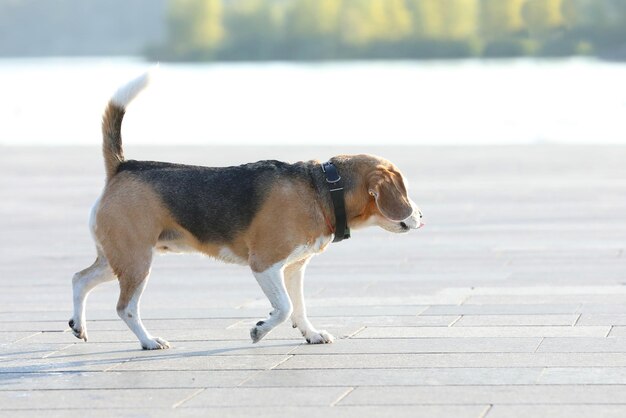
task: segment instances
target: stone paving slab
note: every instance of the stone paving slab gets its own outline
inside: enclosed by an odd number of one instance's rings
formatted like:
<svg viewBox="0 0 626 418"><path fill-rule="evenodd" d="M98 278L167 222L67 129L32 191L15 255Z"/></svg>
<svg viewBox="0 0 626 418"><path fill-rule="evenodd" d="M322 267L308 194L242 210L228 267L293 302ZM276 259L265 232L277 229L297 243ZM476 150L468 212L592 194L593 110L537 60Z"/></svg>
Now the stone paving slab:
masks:
<svg viewBox="0 0 626 418"><path fill-rule="evenodd" d="M581 315L579 321L578 319L577 325L603 325L626 326L626 314L589 314L585 313Z"/></svg>
<svg viewBox="0 0 626 418"><path fill-rule="evenodd" d="M344 387L296 387L266 388L249 388L240 387L236 388L219 388L211 390L204 390L178 406L184 408L234 407L260 407L277 406L316 407L320 405L330 405L341 399L349 390Z"/></svg>
<svg viewBox="0 0 626 418"><path fill-rule="evenodd" d="M430 307L421 313L421 315L510 315L565 314L574 314L579 313L580 304L567 304L557 303L543 304L527 303L529 304L513 305L500 304L492 305L440 305Z"/></svg>
<svg viewBox="0 0 626 418"><path fill-rule="evenodd" d="M195 393L190 389L136 389L132 391L126 390L111 390L106 392L101 390L82 390L68 389L70 390L14 391L0 391L0 405L5 405L13 409L39 410L43 412L61 406L83 405L92 408L107 408L113 405L117 408L130 408L134 407L171 408L171 405Z"/></svg>
<svg viewBox="0 0 626 418"><path fill-rule="evenodd" d="M610 332L608 336L611 337L626 337L626 326L612 326Z"/></svg>
<svg viewBox="0 0 626 418"><path fill-rule="evenodd" d="M577 295L548 295L537 294L533 295L478 295L467 298L463 303L469 305L475 304L478 305L495 305L499 304L512 305L522 305L527 303L538 304L585 304L584 307L596 304L626 304L626 295L620 294L599 294Z"/></svg>
<svg viewBox="0 0 626 418"><path fill-rule="evenodd" d="M475 326L479 327L490 326L509 326L513 327L534 326L573 326L574 324L581 325L611 325L608 323L601 323L597 324L585 323L578 319L582 316L578 314L563 315L553 314L551 315L463 315L458 321L454 322L454 327Z"/></svg>
<svg viewBox="0 0 626 418"><path fill-rule="evenodd" d="M159 388L190 388L194 389L220 387L236 387L260 372L253 370L229 370L193 371L186 370L168 371L153 370L149 371L134 371L120 372L112 370L105 372L66 372L24 373L16 372L3 374L0 384L0 390L43 390L102 389L130 389L128 390Z"/></svg>
<svg viewBox="0 0 626 418"><path fill-rule="evenodd" d="M542 372L542 368L484 368L428 368L406 369L368 369L290 370L274 369L260 372L242 384L247 387L256 387L327 386L331 381L334 385L349 386L396 386L419 385L515 385L532 384L536 382Z"/></svg>
<svg viewBox="0 0 626 418"><path fill-rule="evenodd" d="M565 352L588 353L598 352L605 353L622 353L626 352L626 338L616 337L612 338L545 338L542 342L537 351L540 352Z"/></svg>
<svg viewBox="0 0 626 418"><path fill-rule="evenodd" d="M609 384L626 384L626 367L573 367L571 368L548 368L544 370L539 379L538 383L553 384L602 385ZM622 401L626 404L626 393Z"/></svg>
<svg viewBox="0 0 626 418"><path fill-rule="evenodd" d="M494 338L533 337L606 337L611 329L611 326L535 326L513 327L482 327L474 326L472 327L421 327L417 328L399 327L368 327L353 337L354 339L375 338L381 339L386 338L435 338L439 337L456 338L471 338L469 337Z"/></svg>
<svg viewBox="0 0 626 418"><path fill-rule="evenodd" d="M326 369L359 368L363 369L372 368L407 368L405 369L436 367L530 367L626 367L626 357L621 353L443 353L393 354L385 353L383 354L337 354L331 355L323 354L291 355L289 359L278 365L275 369Z"/></svg>
<svg viewBox="0 0 626 418"><path fill-rule="evenodd" d="M443 418L455 417L462 418L483 418L490 406L464 405L421 405L408 407L404 406L385 406L381 407L373 406L364 407L360 406L348 406L334 407L328 406L302 407L287 407L283 406L275 407L209 407L187 408L183 405L173 411L169 409L146 408L124 409L115 408L99 409L92 409L88 412L90 417L110 417L112 413L116 416L134 418L138 416L161 417L175 416L184 418L202 416L244 418L254 417L273 418L284 416L296 416L304 418L316 418L322 416L331 418L356 417L371 416L389 418L412 418L416 417ZM55 409L46 411L46 417L56 418L77 417L84 417L84 411L80 409ZM10 417L31 417L33 412L25 410L10 410Z"/></svg>
<svg viewBox="0 0 626 418"><path fill-rule="evenodd" d="M485 416L489 418L516 418L539 417L564 418L587 418L591 417L614 418L621 418L626 416L626 404L619 404L604 403L592 405L494 405Z"/></svg>
<svg viewBox="0 0 626 418"><path fill-rule="evenodd" d="M135 356L131 353L126 352L117 354L97 353L85 356L76 356L68 355L60 357L50 357L43 359L33 359L8 361L0 364L5 371L17 370L25 372L104 371L142 370L146 371L157 370L244 370L264 370L275 366L289 358L285 355L275 355L267 354L262 356L250 355L226 355L184 354L180 355L175 358L171 356Z"/></svg>
<svg viewBox="0 0 626 418"><path fill-rule="evenodd" d="M560 385L556 384L548 387L542 386L487 386L483 385L473 386L416 386L394 387L358 387L341 400L340 405L396 405L459 404L463 405L504 404L516 405L525 404L595 404L622 402L626 401L626 385L585 386L581 385Z"/></svg>
<svg viewBox="0 0 626 418"><path fill-rule="evenodd" d="M331 354L350 353L354 354L361 353L415 353L438 352L446 353L467 352L534 352L542 341L540 337L532 338L499 338L451 337L449 338L427 338L395 339L391 340L383 339L358 339L340 340L329 346L305 345L298 346L292 353L297 354Z"/></svg>
<svg viewBox="0 0 626 418"><path fill-rule="evenodd" d="M523 416L580 417L626 417L626 206L626 147L467 147L190 148L126 147L128 157L209 165L231 165L267 158L295 161L344 153L370 152L388 157L402 169L414 188L414 197L426 215L427 226L418 232L399 236L375 229L354 231L352 240L335 245L308 265L305 291L311 322L338 337L333 345L310 346L286 323L256 345L248 340L249 328L272 309L248 269L193 256L156 257L141 310L149 331L173 342L170 351L143 352L114 310L119 288L114 282L99 287L90 296L87 308L89 343L78 341L69 333L67 322L71 313L71 276L94 261L94 249L87 227L88 211L102 188L103 171L99 147L88 148L0 148L0 231L11 239L0 240L0 416L99 417L175 416L428 417L490 418Z"/></svg>

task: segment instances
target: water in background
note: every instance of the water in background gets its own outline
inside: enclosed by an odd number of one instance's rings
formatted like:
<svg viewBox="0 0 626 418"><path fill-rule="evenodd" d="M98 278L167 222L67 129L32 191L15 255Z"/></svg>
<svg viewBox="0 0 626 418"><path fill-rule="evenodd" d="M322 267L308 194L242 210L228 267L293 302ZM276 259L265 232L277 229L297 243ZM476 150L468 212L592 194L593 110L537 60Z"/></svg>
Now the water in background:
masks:
<svg viewBox="0 0 626 418"><path fill-rule="evenodd" d="M154 84L129 107L123 127L125 142L134 145L173 145L270 144L274 145L383 144L426 145L449 144L512 144L546 142L563 143L626 143L626 65L582 59L543 61L522 59L491 61L400 62L227 64L162 64ZM96 145L100 143L100 119L105 103L119 85L150 67L147 63L131 58L58 59L0 59L0 145Z"/></svg>

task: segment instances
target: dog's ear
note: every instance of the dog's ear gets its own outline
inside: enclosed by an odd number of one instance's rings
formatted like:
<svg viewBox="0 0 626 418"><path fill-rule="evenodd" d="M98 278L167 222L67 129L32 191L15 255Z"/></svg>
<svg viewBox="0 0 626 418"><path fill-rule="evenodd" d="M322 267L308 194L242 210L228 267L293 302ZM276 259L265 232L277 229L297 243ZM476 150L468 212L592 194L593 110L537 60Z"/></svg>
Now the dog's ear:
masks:
<svg viewBox="0 0 626 418"><path fill-rule="evenodd" d="M407 218L414 212L407 195L407 191L401 176L385 168L379 167L376 171L370 178L368 184L368 191L370 195L374 197L377 206L382 215L386 218L392 221L401 221Z"/></svg>

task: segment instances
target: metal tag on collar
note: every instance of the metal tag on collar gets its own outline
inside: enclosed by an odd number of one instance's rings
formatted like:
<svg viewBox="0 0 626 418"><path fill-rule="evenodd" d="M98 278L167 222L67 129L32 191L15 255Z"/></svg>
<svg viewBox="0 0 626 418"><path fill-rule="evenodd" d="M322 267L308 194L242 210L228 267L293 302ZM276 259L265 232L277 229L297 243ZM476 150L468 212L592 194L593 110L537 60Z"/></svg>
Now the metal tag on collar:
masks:
<svg viewBox="0 0 626 418"><path fill-rule="evenodd" d="M333 163L331 162L327 162L322 164L322 170L326 175L326 182L332 184L336 183L341 180L341 176L339 175L337 170Z"/></svg>

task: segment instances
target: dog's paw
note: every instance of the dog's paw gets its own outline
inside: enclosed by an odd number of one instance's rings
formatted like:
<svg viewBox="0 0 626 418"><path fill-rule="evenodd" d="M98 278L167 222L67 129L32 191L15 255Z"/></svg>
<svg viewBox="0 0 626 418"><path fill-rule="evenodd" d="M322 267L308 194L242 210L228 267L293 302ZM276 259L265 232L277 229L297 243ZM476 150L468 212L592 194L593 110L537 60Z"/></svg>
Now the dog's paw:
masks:
<svg viewBox="0 0 626 418"><path fill-rule="evenodd" d="M72 319L69 320L68 324L70 327L74 336L85 341L86 343L87 339L87 335L86 328L72 318Z"/></svg>
<svg viewBox="0 0 626 418"><path fill-rule="evenodd" d="M170 343L165 340L158 337L154 337L154 338L141 342L142 348L145 350L153 350L166 349L170 348Z"/></svg>
<svg viewBox="0 0 626 418"><path fill-rule="evenodd" d="M261 321L257 322L256 326L250 329L250 336L252 340L253 343L256 343L265 337L265 336L268 332L268 330L264 330L262 327L264 323L264 321Z"/></svg>
<svg viewBox="0 0 626 418"><path fill-rule="evenodd" d="M331 334L324 330L322 330L312 333L308 333L305 337L307 342L311 344L325 344L334 342L334 338Z"/></svg>

